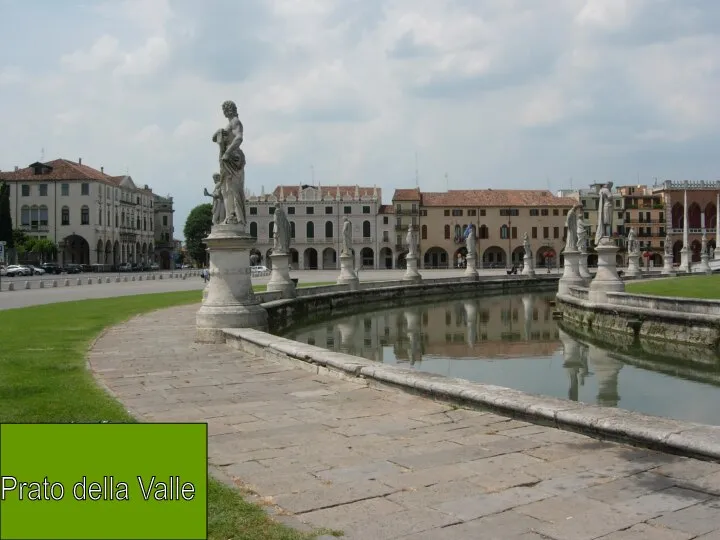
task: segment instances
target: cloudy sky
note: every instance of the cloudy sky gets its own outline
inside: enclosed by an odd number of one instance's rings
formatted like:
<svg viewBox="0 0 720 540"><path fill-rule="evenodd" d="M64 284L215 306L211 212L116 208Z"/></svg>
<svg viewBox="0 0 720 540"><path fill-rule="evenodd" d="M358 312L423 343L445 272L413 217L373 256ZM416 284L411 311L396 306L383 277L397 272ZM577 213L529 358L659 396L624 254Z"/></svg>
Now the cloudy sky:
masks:
<svg viewBox="0 0 720 540"><path fill-rule="evenodd" d="M115 175L128 171L135 181L175 197L177 238L190 208L203 201L202 187L211 187L218 152L210 137L224 122L219 105L226 99L236 100L245 129L246 179L251 191L270 190L277 184L312 183L324 184L379 185L387 203L395 187L414 187L416 154L421 189L472 188L545 188L584 187L596 180L653 183L654 178L713 179L720 177L720 3L716 0L201 0L0 0L0 120L0 170L26 165L42 157L77 159Z"/></svg>

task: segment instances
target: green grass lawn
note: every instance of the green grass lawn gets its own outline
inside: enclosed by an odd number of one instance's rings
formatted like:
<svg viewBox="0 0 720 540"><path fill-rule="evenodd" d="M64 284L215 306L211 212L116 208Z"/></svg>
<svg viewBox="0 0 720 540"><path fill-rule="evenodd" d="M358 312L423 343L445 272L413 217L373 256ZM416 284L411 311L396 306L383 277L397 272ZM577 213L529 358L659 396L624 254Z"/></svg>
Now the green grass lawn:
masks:
<svg viewBox="0 0 720 540"><path fill-rule="evenodd" d="M107 327L118 324L136 315L164 308L200 302L202 292L197 290L67 302L0 311L0 422L46 423L63 422L134 422L121 405L97 385L86 367L86 355L91 342ZM239 492L213 480L209 486L209 540L304 540L329 531L308 535L285 527L271 520L260 507L243 500ZM266 286L256 286L255 291L263 291Z"/></svg>
<svg viewBox="0 0 720 540"><path fill-rule="evenodd" d="M636 283L630 282L626 283L626 292L631 293L664 296L712 299L720 299L720 275L698 275L696 276L686 276L664 279L655 279Z"/></svg>

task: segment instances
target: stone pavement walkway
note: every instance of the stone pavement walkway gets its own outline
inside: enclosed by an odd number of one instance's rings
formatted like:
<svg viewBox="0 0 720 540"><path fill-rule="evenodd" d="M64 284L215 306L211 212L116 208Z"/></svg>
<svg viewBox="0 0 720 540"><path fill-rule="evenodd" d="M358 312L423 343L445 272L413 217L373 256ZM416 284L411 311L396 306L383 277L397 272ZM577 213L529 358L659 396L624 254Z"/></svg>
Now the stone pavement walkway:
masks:
<svg viewBox="0 0 720 540"><path fill-rule="evenodd" d="M143 316L108 331L94 346L89 358L96 375L140 418L150 421L208 421L210 460L238 482L306 523L343 530L348 539L378 540L396 538L419 540L471 539L644 540L720 540L720 464L699 461L602 441L485 412L461 409L391 389L379 389L246 355L225 346L198 345L193 342L196 305L166 310Z"/></svg>

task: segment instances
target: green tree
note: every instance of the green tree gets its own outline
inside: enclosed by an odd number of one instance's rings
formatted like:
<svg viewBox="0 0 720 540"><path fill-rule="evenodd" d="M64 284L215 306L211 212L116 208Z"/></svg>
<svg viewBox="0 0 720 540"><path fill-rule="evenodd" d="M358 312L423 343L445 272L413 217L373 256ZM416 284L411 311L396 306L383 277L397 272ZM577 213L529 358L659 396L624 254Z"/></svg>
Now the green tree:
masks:
<svg viewBox="0 0 720 540"><path fill-rule="evenodd" d="M186 241L188 255L197 263L203 265L206 261L206 246L203 241L210 233L212 225L212 205L209 203L199 205L192 209L186 221L184 228L184 233Z"/></svg>
<svg viewBox="0 0 720 540"><path fill-rule="evenodd" d="M48 258L54 258L57 249L55 244L50 240L46 238L29 238L24 245L25 250L36 255L41 262L45 262Z"/></svg>
<svg viewBox="0 0 720 540"><path fill-rule="evenodd" d="M12 218L10 208L10 190L9 185L5 182L0 182L0 241L5 241L7 250L14 248L13 229Z"/></svg>

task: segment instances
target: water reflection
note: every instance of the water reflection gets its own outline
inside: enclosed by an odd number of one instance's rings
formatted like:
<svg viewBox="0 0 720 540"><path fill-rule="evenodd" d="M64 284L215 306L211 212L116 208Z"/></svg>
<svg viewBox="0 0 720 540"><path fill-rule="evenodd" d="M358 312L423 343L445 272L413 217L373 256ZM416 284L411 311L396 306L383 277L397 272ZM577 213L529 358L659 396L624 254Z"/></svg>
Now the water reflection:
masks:
<svg viewBox="0 0 720 540"><path fill-rule="evenodd" d="M310 325L286 335L292 339L381 362L408 366L425 371L513 388L529 392L612 407L619 406L652 414L708 423L719 423L713 412L720 408L720 362L712 355L656 356L657 347L635 343L630 337L611 335L604 342L579 334L573 329L559 326L552 316L551 295L526 294L449 300L428 305L409 306L353 315Z"/></svg>

